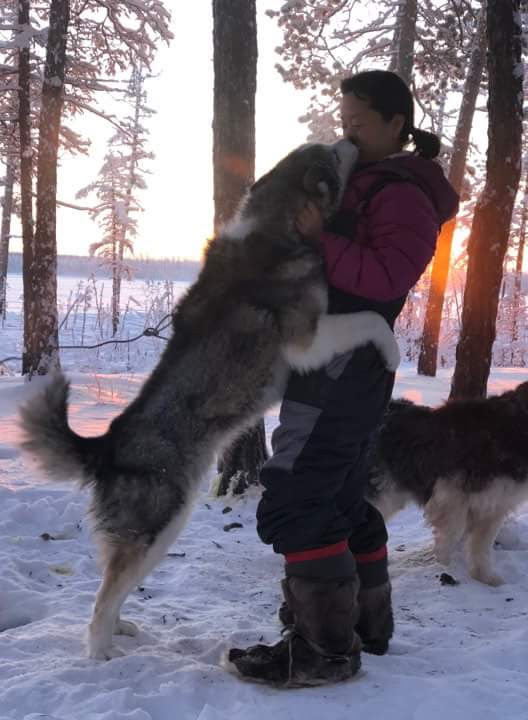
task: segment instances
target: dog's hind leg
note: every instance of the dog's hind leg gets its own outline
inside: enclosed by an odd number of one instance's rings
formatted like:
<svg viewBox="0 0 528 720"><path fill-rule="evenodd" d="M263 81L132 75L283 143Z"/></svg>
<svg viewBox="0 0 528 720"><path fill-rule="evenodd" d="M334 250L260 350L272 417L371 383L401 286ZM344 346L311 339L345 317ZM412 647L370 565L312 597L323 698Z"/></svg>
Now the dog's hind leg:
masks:
<svg viewBox="0 0 528 720"><path fill-rule="evenodd" d="M502 512L491 514L479 513L477 509L472 508L469 515L468 537L466 543L466 552L470 575L479 582L493 586L501 585L504 581L500 576L493 571L491 558L492 548L495 538L507 514Z"/></svg>
<svg viewBox="0 0 528 720"><path fill-rule="evenodd" d="M112 645L112 634L137 635L137 628L133 623L121 620L119 613L121 606L131 589L137 584L157 566L164 556L168 548L182 530L192 506L191 498L188 498L176 514L172 522L158 534L152 545L137 542L126 544L113 544L103 541L102 547L104 562L103 580L97 594L92 618L89 629L89 657L100 659L109 659L124 654Z"/></svg>
<svg viewBox="0 0 528 720"><path fill-rule="evenodd" d="M457 545L461 540L467 527L468 506L464 496L451 486L454 481L439 480L436 484L432 497L426 504L424 508L424 513L427 523L432 527L434 542L434 553L437 560L440 564L448 566L453 552Z"/></svg>
<svg viewBox="0 0 528 720"><path fill-rule="evenodd" d="M391 476L386 476L381 479L377 478L373 481L369 480L369 484L365 495L367 501L380 511L386 523L409 503L413 500L411 494L399 489L396 483Z"/></svg>
<svg viewBox="0 0 528 720"><path fill-rule="evenodd" d="M92 618L89 629L89 646L88 651L89 657L97 659L108 659L124 654L120 650L112 645L112 635L116 630L123 634L135 634L137 630L133 624L120 620L119 613L121 605L134 585L145 576L145 561L149 550L142 545L134 544L132 545L115 545L107 548L107 560L104 570L102 582L97 593Z"/></svg>

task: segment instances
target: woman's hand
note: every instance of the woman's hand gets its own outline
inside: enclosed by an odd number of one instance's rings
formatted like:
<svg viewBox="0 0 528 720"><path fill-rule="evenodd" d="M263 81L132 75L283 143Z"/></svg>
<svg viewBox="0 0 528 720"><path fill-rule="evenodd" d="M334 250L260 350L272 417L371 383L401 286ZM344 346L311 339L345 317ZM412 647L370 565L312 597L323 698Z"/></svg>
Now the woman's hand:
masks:
<svg viewBox="0 0 528 720"><path fill-rule="evenodd" d="M302 236L312 239L318 239L323 229L323 216L321 211L317 205L312 201L308 201L304 207L297 216L296 221L296 227Z"/></svg>

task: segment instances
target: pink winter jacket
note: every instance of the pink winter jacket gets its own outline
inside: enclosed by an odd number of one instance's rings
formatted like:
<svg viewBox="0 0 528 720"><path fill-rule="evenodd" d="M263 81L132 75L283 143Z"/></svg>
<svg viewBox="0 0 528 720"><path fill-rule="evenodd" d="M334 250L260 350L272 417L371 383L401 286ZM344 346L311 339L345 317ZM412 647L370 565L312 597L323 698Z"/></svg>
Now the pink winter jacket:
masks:
<svg viewBox="0 0 528 720"><path fill-rule="evenodd" d="M401 153L377 163L368 164L352 173L339 211L341 234L328 230L323 233L322 239L329 286L345 293L380 302L391 301L406 295L417 281L434 255L437 237L441 224L456 214L458 207L458 197L436 162L407 153ZM412 175L419 183L387 180L383 188L377 191L362 211L357 212L372 185L378 182L393 164ZM347 213L352 217L350 236L346 237Z"/></svg>

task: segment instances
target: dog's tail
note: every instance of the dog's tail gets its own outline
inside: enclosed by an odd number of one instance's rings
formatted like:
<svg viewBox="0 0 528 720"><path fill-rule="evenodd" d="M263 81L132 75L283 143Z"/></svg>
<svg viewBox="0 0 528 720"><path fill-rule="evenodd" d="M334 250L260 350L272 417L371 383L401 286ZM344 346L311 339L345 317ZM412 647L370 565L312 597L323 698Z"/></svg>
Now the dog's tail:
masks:
<svg viewBox="0 0 528 720"><path fill-rule="evenodd" d="M22 442L22 447L34 455L44 470L52 477L63 480L80 479L82 485L87 484L95 479L94 474L101 461L103 436L87 438L77 435L68 425L67 414L69 383L61 372L56 372L45 389L19 408L21 427L25 436Z"/></svg>

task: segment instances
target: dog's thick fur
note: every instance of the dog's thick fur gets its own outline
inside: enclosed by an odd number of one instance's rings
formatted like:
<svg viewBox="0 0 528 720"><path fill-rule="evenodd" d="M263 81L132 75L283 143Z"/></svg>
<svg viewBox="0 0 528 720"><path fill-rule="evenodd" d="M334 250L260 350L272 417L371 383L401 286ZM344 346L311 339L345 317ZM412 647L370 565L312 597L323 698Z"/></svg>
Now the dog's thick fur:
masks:
<svg viewBox="0 0 528 720"><path fill-rule="evenodd" d="M417 405L405 400L392 402L371 448L370 469L367 499L379 509L387 520L411 501L424 508L424 514L433 531L435 554L440 563L448 566L454 548L464 536L466 554L470 575L478 581L491 585L499 585L503 580L492 570L491 555L494 540L506 516L528 500L528 381L511 391L487 399L451 401L435 409Z"/></svg>
<svg viewBox="0 0 528 720"><path fill-rule="evenodd" d="M318 248L295 229L295 218L309 199L318 204L328 217L337 207L349 172L355 159L355 148L344 140L334 146L305 145L286 157L250 190L236 218L210 242L200 276L175 309L172 337L158 365L136 398L100 437L81 438L67 424L68 384L62 375L56 376L46 390L20 410L26 437L25 447L36 454L49 474L67 479L79 474L93 490L92 511L104 569L89 630L89 656L108 659L121 652L112 645L112 633L135 634L135 625L120 620L119 610L130 590L159 562L183 526L199 481L222 445L230 441L280 397L290 368L306 371L329 362L333 355L373 341L383 354L390 370L396 367L400 358L394 338L383 318L373 313L327 316L323 265Z"/></svg>

